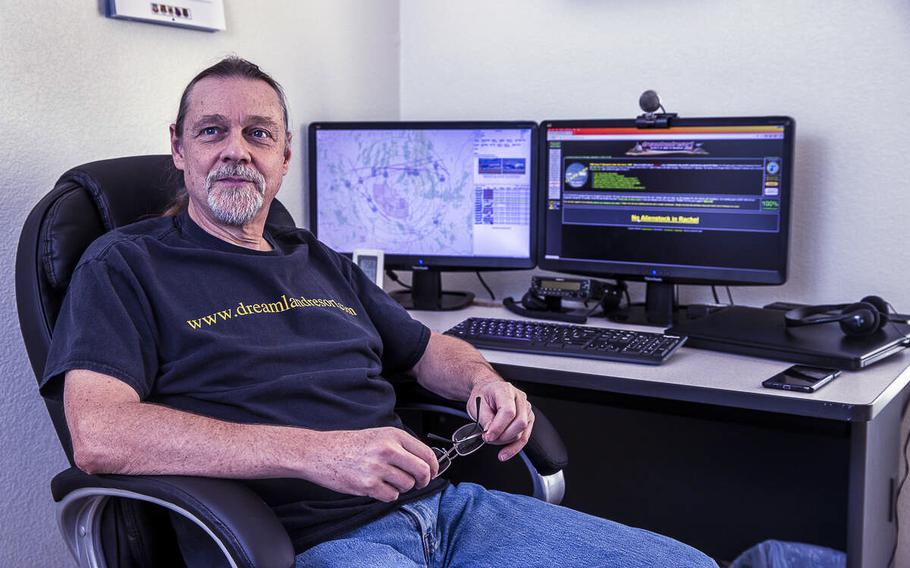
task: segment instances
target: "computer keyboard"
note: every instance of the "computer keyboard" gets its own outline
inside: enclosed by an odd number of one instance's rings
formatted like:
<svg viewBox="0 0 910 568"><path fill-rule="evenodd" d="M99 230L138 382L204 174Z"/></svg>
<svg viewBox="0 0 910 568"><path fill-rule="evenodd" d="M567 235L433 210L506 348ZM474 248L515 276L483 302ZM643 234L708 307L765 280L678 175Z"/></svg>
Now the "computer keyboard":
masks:
<svg viewBox="0 0 910 568"><path fill-rule="evenodd" d="M445 332L445 334L460 338L477 347L482 348L540 354L586 358L654 365L661 364L686 342L686 337L621 329L490 318L468 318Z"/></svg>

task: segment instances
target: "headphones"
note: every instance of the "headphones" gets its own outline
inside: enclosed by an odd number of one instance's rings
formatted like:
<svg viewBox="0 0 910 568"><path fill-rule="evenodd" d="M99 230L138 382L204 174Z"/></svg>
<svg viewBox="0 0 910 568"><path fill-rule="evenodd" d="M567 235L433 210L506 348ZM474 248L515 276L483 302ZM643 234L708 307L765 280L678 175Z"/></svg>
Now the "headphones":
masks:
<svg viewBox="0 0 910 568"><path fill-rule="evenodd" d="M910 315L893 313L890 304L879 296L870 295L863 298L860 302L848 304L837 304L801 307L787 311L785 315L785 322L787 327L798 327L828 323L838 322L843 333L849 337L862 337L872 335L886 326L888 322L897 322L907 324L910 319Z"/></svg>

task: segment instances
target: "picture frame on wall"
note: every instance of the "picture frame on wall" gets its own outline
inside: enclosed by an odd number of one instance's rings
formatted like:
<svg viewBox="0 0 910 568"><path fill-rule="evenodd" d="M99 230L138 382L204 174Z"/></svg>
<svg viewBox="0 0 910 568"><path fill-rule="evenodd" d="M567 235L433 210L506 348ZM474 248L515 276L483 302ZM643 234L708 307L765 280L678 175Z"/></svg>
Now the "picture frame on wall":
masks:
<svg viewBox="0 0 910 568"><path fill-rule="evenodd" d="M223 0L167 0L163 2L153 2L146 0L107 0L106 9L106 16L110 18L121 19L213 32L226 30L226 26Z"/></svg>

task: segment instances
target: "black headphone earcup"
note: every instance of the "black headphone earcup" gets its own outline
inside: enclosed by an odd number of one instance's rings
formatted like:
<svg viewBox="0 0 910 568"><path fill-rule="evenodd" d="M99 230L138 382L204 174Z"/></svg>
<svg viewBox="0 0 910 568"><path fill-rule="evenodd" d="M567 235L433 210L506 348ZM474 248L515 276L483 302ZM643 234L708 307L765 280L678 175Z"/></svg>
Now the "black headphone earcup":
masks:
<svg viewBox="0 0 910 568"><path fill-rule="evenodd" d="M870 304L875 307L879 314L879 322L878 329L884 328L888 321L888 315L891 311L888 303L881 297L874 295L870 295L862 298L861 302Z"/></svg>
<svg viewBox="0 0 910 568"><path fill-rule="evenodd" d="M873 334L880 329L880 325L882 318L877 307L870 303L864 302L847 305L842 311L842 318L839 322L840 327L844 334L851 337L859 337Z"/></svg>

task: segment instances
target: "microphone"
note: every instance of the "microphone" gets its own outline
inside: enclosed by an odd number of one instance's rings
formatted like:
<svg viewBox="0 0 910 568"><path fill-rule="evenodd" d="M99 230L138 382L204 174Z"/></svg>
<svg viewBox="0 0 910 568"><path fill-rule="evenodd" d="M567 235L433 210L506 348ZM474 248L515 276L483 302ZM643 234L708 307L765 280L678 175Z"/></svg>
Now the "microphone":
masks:
<svg viewBox="0 0 910 568"><path fill-rule="evenodd" d="M653 113L659 109L663 111L663 108L658 95L655 90L646 90L640 95L639 102L640 108L647 113Z"/></svg>

